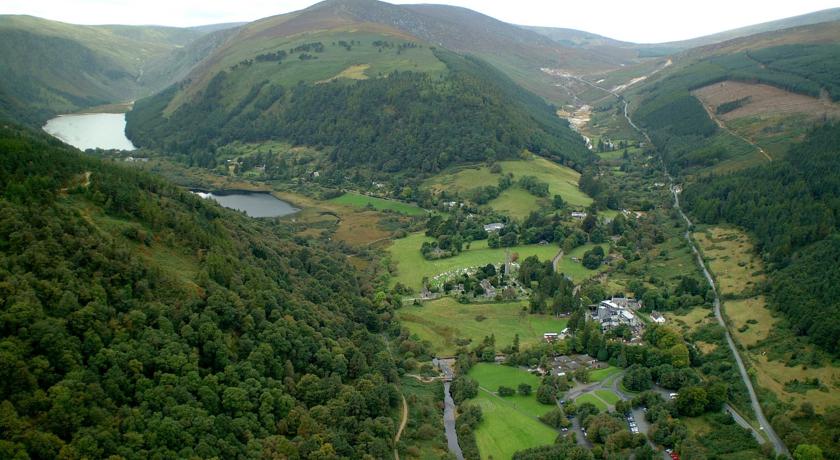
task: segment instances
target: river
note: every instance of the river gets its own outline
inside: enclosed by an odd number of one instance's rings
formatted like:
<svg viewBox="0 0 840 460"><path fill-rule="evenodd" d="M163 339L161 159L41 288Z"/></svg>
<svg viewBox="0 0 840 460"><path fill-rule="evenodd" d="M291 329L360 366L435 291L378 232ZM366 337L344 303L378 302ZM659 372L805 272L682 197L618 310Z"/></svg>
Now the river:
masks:
<svg viewBox="0 0 840 460"><path fill-rule="evenodd" d="M455 415L456 407L450 392L450 382L454 377L454 373L451 368L449 360L434 358L433 363L440 368L444 375L444 425L448 448L451 453L455 456L457 460L464 460L463 454L458 441L456 426L456 419Z"/></svg>
<svg viewBox="0 0 840 460"><path fill-rule="evenodd" d="M66 143L82 150L99 148L104 149L133 150L137 149L125 135L125 113L97 113L95 114L79 114L61 115L48 121L43 128L46 132Z"/></svg>

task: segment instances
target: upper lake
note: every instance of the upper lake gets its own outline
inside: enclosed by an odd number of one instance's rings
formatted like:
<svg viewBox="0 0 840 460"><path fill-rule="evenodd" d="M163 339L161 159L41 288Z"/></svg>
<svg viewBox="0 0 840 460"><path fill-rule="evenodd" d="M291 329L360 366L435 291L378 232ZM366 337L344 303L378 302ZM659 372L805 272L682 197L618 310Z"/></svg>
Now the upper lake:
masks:
<svg viewBox="0 0 840 460"><path fill-rule="evenodd" d="M125 113L97 113L95 114L80 114L62 115L48 121L43 129L48 133L68 144L72 145L82 150L99 148L104 149L135 150L135 147L125 135Z"/></svg>

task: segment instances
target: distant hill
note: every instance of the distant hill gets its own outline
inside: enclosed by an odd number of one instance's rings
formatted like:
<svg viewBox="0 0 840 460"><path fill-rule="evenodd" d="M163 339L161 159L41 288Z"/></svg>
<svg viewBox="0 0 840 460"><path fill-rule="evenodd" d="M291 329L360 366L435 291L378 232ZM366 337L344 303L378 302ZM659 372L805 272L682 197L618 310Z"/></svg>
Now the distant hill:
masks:
<svg viewBox="0 0 840 460"><path fill-rule="evenodd" d="M744 37L771 32L775 32L793 28L840 20L840 8L832 8L802 15L753 25L709 35L686 40L653 44L646 44L638 45L641 49L652 51L660 50L669 54L678 51L710 45Z"/></svg>
<svg viewBox="0 0 840 460"><path fill-rule="evenodd" d="M180 28L149 26L85 26L69 24L27 16L0 15L0 71L4 75L0 82L0 116L38 124L58 113L64 113L103 104L130 100L161 89L187 73L182 69L171 72L158 71L152 63L165 58L172 52L183 50L210 31L227 27L223 25L204 28ZM217 41L207 41L199 45L205 49ZM194 62L204 57L199 51Z"/></svg>
<svg viewBox="0 0 840 460"><path fill-rule="evenodd" d="M149 99L138 101L128 118L127 134L139 145L189 155L193 163L208 165L215 161L212 151L234 141L284 140L292 143L323 147L331 154L323 167L341 177L346 168L359 166L389 172L405 171L433 173L455 163L482 161L495 158L515 158L525 149L574 165L589 162L590 156L579 136L542 99L518 86L512 79L478 58L458 54L470 41L470 27L462 27L460 36L453 22L439 21L432 15L372 0L331 0L294 13L263 19L242 27L191 72L183 83ZM517 47L513 36L482 45L487 52L505 42ZM485 21L517 35L524 31L479 15ZM525 36L550 46L551 41L526 31Z"/></svg>

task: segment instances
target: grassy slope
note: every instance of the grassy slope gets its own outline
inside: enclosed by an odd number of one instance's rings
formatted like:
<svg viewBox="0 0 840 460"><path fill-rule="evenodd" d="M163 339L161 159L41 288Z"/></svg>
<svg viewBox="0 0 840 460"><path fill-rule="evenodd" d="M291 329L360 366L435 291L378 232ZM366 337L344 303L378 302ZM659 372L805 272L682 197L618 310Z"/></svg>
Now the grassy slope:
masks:
<svg viewBox="0 0 840 460"><path fill-rule="evenodd" d="M533 345L543 340L543 334L547 332L558 332L565 328L567 320L545 315L520 315L523 307L528 305L524 302L482 303L461 304L451 298L447 297L433 301L424 303L421 307L405 306L397 312L397 316L403 325L423 340L428 340L437 354L453 354L457 347L456 339L470 339L474 344L494 333L498 348L509 345L513 342L515 334L519 334L521 347ZM485 317L480 322L478 317Z"/></svg>
<svg viewBox="0 0 840 460"><path fill-rule="evenodd" d="M236 85L226 91L225 100L230 107L245 97L253 86L265 80L291 88L300 82L315 83L351 76L355 79L376 78L397 71L425 72L436 78L446 72L446 65L436 58L428 46L400 50L373 46L373 41L386 41L397 44L412 41L410 37L403 37L392 31L356 25L327 30L315 31L297 35L265 35L252 32L248 38L238 40L226 47L205 64L198 68L193 76L198 82L178 94L170 103L165 113L170 113L203 89L210 77L222 71L228 71L242 61L253 59L256 55L284 50L288 52L293 48L309 43L322 42L326 49L321 53L309 53L318 59L304 61L298 58L300 52L291 54L279 64L273 61L255 62L251 65L234 70ZM340 41L360 41L349 50L336 44Z"/></svg>
<svg viewBox="0 0 840 460"><path fill-rule="evenodd" d="M570 205L576 207L587 207L593 200L578 188L580 174L572 169L542 158L536 157L528 160L499 161L503 174L512 173L515 181L524 176L535 176L540 180L548 183L550 197L558 193ZM473 188L498 184L499 174L492 174L487 166L477 166L453 169L427 180L423 185L434 191L443 191L463 193ZM537 198L532 196L523 197L524 191L518 187L513 187L489 204L500 212L510 211L521 216L527 216L528 212L536 209ZM516 200L526 200L524 204Z"/></svg>
<svg viewBox="0 0 840 460"><path fill-rule="evenodd" d="M328 201L336 204L345 205L353 207L364 208L369 206L377 210L388 210L412 216L424 215L428 212L414 205L398 201L368 196L352 192L348 192L341 196Z"/></svg>
<svg viewBox="0 0 840 460"><path fill-rule="evenodd" d="M422 287L422 278L427 277L431 278L437 275L457 269L487 265L489 263L498 264L504 262L506 248L488 249L486 240L473 242L470 248L457 256L438 260L426 260L419 250L424 241L431 240L420 233L414 233L405 238L395 240L389 250L393 260L397 265L397 275L393 280L418 290ZM508 248L511 253L518 253L521 260L534 254L542 260L552 259L560 249L556 246L550 245L528 245Z"/></svg>

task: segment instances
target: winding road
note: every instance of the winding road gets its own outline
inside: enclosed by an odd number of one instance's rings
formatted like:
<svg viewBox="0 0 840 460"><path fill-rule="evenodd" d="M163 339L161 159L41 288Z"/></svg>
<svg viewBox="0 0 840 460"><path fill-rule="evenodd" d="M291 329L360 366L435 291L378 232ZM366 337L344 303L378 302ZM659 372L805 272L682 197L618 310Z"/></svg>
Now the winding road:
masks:
<svg viewBox="0 0 840 460"><path fill-rule="evenodd" d="M675 207L688 226L685 236L705 277L712 289L714 296L714 313L719 324L723 327L727 343L734 356L742 379L748 391L752 408L760 426L771 442L777 454L791 456L784 444L766 418L760 405L755 390L739 352L722 315L720 298L714 281L700 253L690 235L690 228L694 225L681 208L679 200L680 189L674 186L672 178L666 173L671 187Z"/></svg>
<svg viewBox="0 0 840 460"><path fill-rule="evenodd" d="M771 442L777 455L782 455L790 457L790 453L765 416L758 400L754 387L738 350L721 313L721 301L714 281L690 234L690 229L693 225L691 221L681 208L679 198L680 188L676 186L663 161L663 169L674 199L674 207L688 226L685 236L705 277L712 289L714 296L714 312L717 320L724 330L727 343L735 359L741 377L748 391L752 408L761 429ZM590 86L604 91L614 96L624 104L624 116L629 124L646 139L649 144L654 145L648 134L634 123L629 114L629 104L621 95L614 91L597 85L578 77L572 77Z"/></svg>

